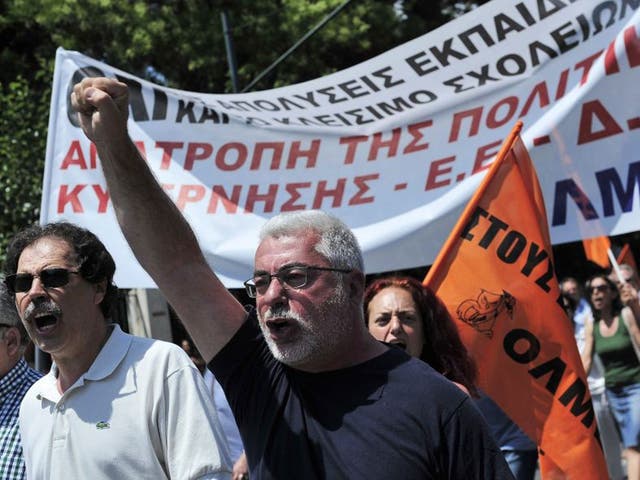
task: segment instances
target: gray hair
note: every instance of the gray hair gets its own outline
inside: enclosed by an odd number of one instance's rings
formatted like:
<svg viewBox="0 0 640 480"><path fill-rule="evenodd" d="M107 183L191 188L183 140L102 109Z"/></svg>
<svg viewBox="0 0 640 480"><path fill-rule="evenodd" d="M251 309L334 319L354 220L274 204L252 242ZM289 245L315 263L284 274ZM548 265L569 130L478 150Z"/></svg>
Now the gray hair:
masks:
<svg viewBox="0 0 640 480"><path fill-rule="evenodd" d="M312 230L321 237L315 246L315 250L326 258L332 267L353 269L364 273L364 264L362 252L355 236L346 224L337 218L325 212L318 210L308 210L277 215L265 223L261 229L259 237L261 241L268 237L276 238L282 236L286 236L308 230Z"/></svg>
<svg viewBox="0 0 640 480"><path fill-rule="evenodd" d="M17 310L14 296L8 289L3 278L0 278L0 323L7 324L17 328L20 332L21 336L21 343L24 347L28 341L28 337L25 330Z"/></svg>

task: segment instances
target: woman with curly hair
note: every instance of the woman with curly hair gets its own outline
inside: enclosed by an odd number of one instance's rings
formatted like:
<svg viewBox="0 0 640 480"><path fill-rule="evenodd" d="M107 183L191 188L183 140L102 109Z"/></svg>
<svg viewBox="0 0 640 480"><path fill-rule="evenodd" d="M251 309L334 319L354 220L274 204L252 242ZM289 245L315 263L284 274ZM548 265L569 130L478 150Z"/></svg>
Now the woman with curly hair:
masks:
<svg viewBox="0 0 640 480"><path fill-rule="evenodd" d="M364 299L365 320L371 334L377 339L404 349L410 355L423 360L463 390L475 398L476 405L485 417L496 442L502 451L509 466L517 480L533 480L537 463L537 450L535 445L488 396L481 394L475 384L477 375L476 365L461 340L456 326L444 304L431 289L413 278L404 276L392 276L375 279L366 289Z"/></svg>
<svg viewBox="0 0 640 480"><path fill-rule="evenodd" d="M366 289L364 299L365 320L372 335L377 339L404 349L409 355L419 358L450 380L462 387L466 392L474 396L478 394L475 384L477 374L475 364L461 340L455 325L442 301L430 289L411 277L393 276L374 280Z"/></svg>

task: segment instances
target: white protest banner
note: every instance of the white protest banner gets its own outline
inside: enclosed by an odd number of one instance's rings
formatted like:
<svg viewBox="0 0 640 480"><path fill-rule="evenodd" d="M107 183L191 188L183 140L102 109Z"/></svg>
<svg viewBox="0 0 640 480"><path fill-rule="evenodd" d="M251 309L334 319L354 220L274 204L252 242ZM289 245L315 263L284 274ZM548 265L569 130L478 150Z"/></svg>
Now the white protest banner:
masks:
<svg viewBox="0 0 640 480"><path fill-rule="evenodd" d="M355 232L364 250L367 273L430 265L514 123L521 118L525 126L522 136L537 170L544 194L553 244L605 234L616 235L640 229L640 75L639 0L582 1L495 0L438 29L354 67L315 80L278 89L242 94L203 94L160 87L81 54L59 49L56 58L42 203L41 222L65 219L92 229L117 259L119 287L153 287L153 283L137 264L119 230L94 148L82 133L68 104L71 86L85 75L114 76L129 84L131 93L129 131L162 185L193 226L209 261L228 287L237 287L251 275L258 230L266 219L281 212L319 208L342 218ZM517 235L509 235L508 226L494 226L506 249L518 248Z"/></svg>

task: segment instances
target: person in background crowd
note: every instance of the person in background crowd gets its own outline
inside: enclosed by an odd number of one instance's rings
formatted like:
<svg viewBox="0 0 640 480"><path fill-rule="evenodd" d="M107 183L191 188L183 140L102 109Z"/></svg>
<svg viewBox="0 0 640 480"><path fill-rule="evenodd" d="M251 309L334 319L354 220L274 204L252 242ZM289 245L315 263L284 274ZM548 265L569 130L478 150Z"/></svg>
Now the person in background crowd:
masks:
<svg viewBox="0 0 640 480"><path fill-rule="evenodd" d="M602 445L610 480L622 480L624 476L621 460L621 452L619 435L605 394L605 384L602 364L598 356L594 353L591 369L588 373L587 380ZM569 321L573 319L576 306L574 298L564 293L561 297L566 314ZM574 333L579 353L583 353L585 340L583 327L579 333ZM587 322L592 318L591 307L590 306Z"/></svg>
<svg viewBox="0 0 640 480"><path fill-rule="evenodd" d="M74 86L71 100L83 130L96 146L120 227L138 260L155 281L184 324L227 396L241 433L252 477L283 479L340 479L511 478L510 472L478 411L474 408L468 396L428 366L403 352L380 344L367 332L363 316L364 269L361 251L352 232L340 220L321 211L301 211L273 216L262 228L250 278L244 283L248 294L256 300L256 309L247 313L211 269L190 226L156 180L127 132L128 90L125 84L108 78L86 78Z"/></svg>
<svg viewBox="0 0 640 480"><path fill-rule="evenodd" d="M603 370L599 357L594 355L591 369L587 374L587 379L597 421L608 470L612 480L618 480L624 476L620 459L621 457L620 441L608 402L604 393L605 385ZM583 295L583 289L574 277L566 277L559 283L565 304L565 310L572 323L575 337L579 352L583 352L585 341L585 326L592 318L591 308L588 301Z"/></svg>
<svg viewBox="0 0 640 480"><path fill-rule="evenodd" d="M562 291L561 296L562 305L565 312L569 321L570 321L573 327L573 318L577 307L577 303L574 297Z"/></svg>
<svg viewBox="0 0 640 480"><path fill-rule="evenodd" d="M628 264L624 263L619 265L619 271L622 278L619 278L617 272L613 269L609 277L618 287L623 283L629 283L636 291L640 290L640 280L634 268Z"/></svg>
<svg viewBox="0 0 640 480"><path fill-rule="evenodd" d="M25 328L36 345L52 357L53 364L50 372L32 385L22 401L19 418L27 477L34 479L194 479L229 478L230 468L226 443L199 372L183 351L173 344L128 335L108 320L118 294L113 279L115 263L103 244L92 232L69 223L61 222L28 228L16 234L9 244L4 269L6 286L15 297L15 303Z"/></svg>
<svg viewBox="0 0 640 480"><path fill-rule="evenodd" d="M585 298L581 287L578 281L573 277L565 277L560 282L560 289L562 294L572 299L575 304L573 311L573 316L571 319L574 325L574 335L583 336L582 330L584 329L586 318L590 316L591 312L588 300Z"/></svg>
<svg viewBox="0 0 640 480"><path fill-rule="evenodd" d="M18 417L20 404L24 396L33 383L40 378L41 374L30 368L23 357L23 353L28 342L28 338L18 315L13 297L4 283L0 281L0 477L4 480L21 480L26 478L26 473L19 431Z"/></svg>
<svg viewBox="0 0 640 480"><path fill-rule="evenodd" d="M364 301L365 317L369 331L376 339L401 348L410 355L420 359L460 387L468 394L477 396L476 379L476 366L459 337L457 329L446 308L434 293L414 278L403 276L392 276L375 279L365 290Z"/></svg>
<svg viewBox="0 0 640 480"><path fill-rule="evenodd" d="M627 264L620 264L618 269L619 273L613 268L608 278L615 283L620 293L621 298L626 299L624 303L632 310L636 318L640 318L640 281L634 268Z"/></svg>
<svg viewBox="0 0 640 480"><path fill-rule="evenodd" d="M185 337L179 343L181 347L192 360L202 375L206 386L215 406L221 426L226 438L229 447L230 457L233 463L232 476L232 480L244 480L249 478L249 474L248 465L241 438L232 412L222 388L213 375L210 370L206 368L206 363L195 346L191 338Z"/></svg>
<svg viewBox="0 0 640 480"><path fill-rule="evenodd" d="M476 377L476 366L461 340L454 322L444 304L430 289L411 277L401 276L389 276L373 280L365 291L364 304L365 317L370 332L376 339L405 349L409 354L426 362L466 392L478 398L476 404L485 418L516 480L533 480L537 463L537 447L488 396L480 395L475 385Z"/></svg>
<svg viewBox="0 0 640 480"><path fill-rule="evenodd" d="M621 434L627 466L628 480L640 480L640 407L640 352L637 347L640 342L640 322L631 309L622 304L637 301L637 297L621 296L613 282L603 273L590 278L586 284L593 313L593 321L588 321L585 327L585 345L581 356L586 372L591 369L594 352L600 357L604 370L605 392Z"/></svg>

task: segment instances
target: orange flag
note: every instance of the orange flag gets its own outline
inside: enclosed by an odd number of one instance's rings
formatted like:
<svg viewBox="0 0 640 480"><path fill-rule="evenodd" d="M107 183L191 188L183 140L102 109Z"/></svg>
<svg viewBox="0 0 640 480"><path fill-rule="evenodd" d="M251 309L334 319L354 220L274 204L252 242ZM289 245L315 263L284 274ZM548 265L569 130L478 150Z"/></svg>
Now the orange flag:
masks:
<svg viewBox="0 0 640 480"><path fill-rule="evenodd" d="M542 195L532 163L519 135L522 125L519 121L502 147L481 185L467 206L424 281L442 298L457 323L462 339L478 364L480 385L539 446L543 478L600 479L608 477L585 375L578 353L571 324L559 303L560 292L554 269L546 214Z"/></svg>
<svg viewBox="0 0 640 480"><path fill-rule="evenodd" d="M610 239L606 236L597 237L588 239L583 239L583 244L585 255L587 259L606 269L610 268L610 261L608 255L608 251L611 247Z"/></svg>
<svg viewBox="0 0 640 480"><path fill-rule="evenodd" d="M638 273L638 268L633 254L628 243L625 243L617 257L617 264L626 264L630 266Z"/></svg>

